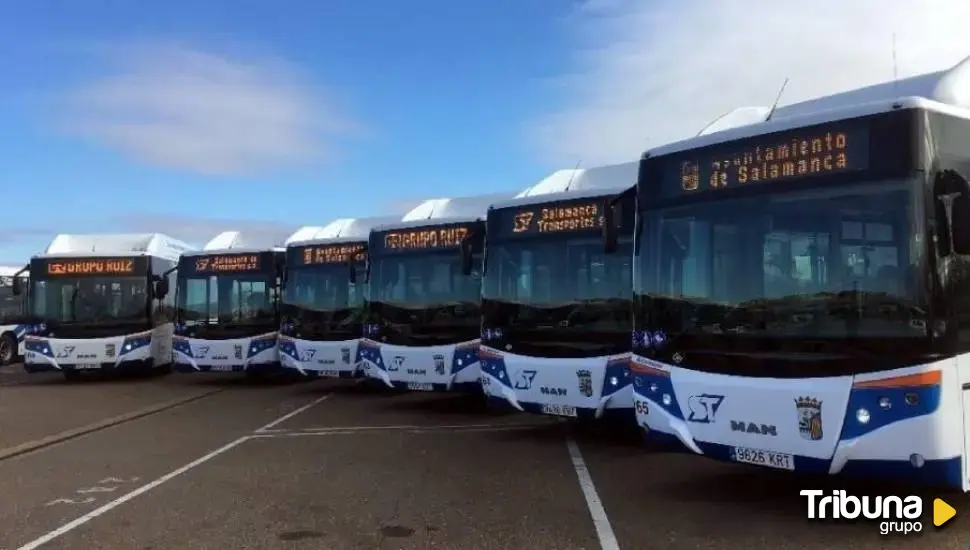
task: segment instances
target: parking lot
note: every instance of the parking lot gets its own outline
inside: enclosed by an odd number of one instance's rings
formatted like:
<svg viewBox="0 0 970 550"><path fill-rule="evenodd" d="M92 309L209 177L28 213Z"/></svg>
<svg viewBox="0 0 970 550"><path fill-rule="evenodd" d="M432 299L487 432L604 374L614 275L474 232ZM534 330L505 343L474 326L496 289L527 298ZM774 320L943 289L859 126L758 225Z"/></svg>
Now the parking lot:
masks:
<svg viewBox="0 0 970 550"><path fill-rule="evenodd" d="M959 512L945 529L933 528L928 505L937 494L883 483L860 483L777 474L646 448L631 430L486 410L480 400L460 395L394 394L345 380L256 385L234 375L167 376L152 379L96 380L67 383L54 375L28 376L10 368L0 370L0 530L0 549L57 548L131 548L140 550L250 548L546 548L552 549L745 548L967 548L970 543L969 500L961 495L943 495ZM927 498L922 535L880 537L877 522L812 522L806 519L807 502L797 492L805 488L844 489L853 494L920 494Z"/></svg>

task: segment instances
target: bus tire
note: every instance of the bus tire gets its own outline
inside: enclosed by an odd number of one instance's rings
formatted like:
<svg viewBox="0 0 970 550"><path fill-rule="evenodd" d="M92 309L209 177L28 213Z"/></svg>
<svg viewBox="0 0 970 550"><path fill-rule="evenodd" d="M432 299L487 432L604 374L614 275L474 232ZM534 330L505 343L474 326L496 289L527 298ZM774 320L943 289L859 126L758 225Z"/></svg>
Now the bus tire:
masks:
<svg viewBox="0 0 970 550"><path fill-rule="evenodd" d="M7 332L0 336L0 366L6 366L16 361L18 349L18 342L15 336L11 332Z"/></svg>

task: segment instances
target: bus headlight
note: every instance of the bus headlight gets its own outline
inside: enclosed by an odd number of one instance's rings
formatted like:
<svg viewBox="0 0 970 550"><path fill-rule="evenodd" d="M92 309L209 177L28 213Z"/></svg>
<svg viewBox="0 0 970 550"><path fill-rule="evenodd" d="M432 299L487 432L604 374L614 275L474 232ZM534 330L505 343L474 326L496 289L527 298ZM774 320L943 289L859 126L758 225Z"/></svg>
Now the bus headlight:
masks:
<svg viewBox="0 0 970 550"><path fill-rule="evenodd" d="M870 420L871 416L868 410L864 408L857 409L856 415L857 421L862 424L867 424Z"/></svg>
<svg viewBox="0 0 970 550"><path fill-rule="evenodd" d="M649 390L652 392L657 392L658 390L658 385L655 383L651 383L649 386Z"/></svg>
<svg viewBox="0 0 970 550"><path fill-rule="evenodd" d="M668 394L666 393L662 395L662 402L664 406L670 406L672 402L672 397Z"/></svg>
<svg viewBox="0 0 970 550"><path fill-rule="evenodd" d="M886 410L890 409L891 407L891 400L887 397L882 397L878 400L878 404L881 409Z"/></svg>
<svg viewBox="0 0 970 550"><path fill-rule="evenodd" d="M610 384L613 386L617 386L618 384L618 379L616 376L612 376L610 379Z"/></svg>

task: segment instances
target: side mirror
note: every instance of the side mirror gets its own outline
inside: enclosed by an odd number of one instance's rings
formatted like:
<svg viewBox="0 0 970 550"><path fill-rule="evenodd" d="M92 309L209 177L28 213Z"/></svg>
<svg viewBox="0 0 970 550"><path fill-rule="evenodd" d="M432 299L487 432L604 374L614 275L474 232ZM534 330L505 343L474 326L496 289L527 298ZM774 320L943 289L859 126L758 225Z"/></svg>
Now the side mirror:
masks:
<svg viewBox="0 0 970 550"><path fill-rule="evenodd" d="M466 237L461 243L459 247L461 262L461 273L465 276L471 275L473 268L473 259L474 257L472 243L471 239Z"/></svg>
<svg viewBox="0 0 970 550"><path fill-rule="evenodd" d="M13 295L17 296L21 295L23 291L22 284L22 280L20 277L14 276L12 282L11 291Z"/></svg>
<svg viewBox="0 0 970 550"><path fill-rule="evenodd" d="M154 283L154 291L156 300L161 300L166 297L169 291L169 283L167 278L162 278Z"/></svg>
<svg viewBox="0 0 970 550"><path fill-rule="evenodd" d="M616 228L616 223L613 201L607 201L605 205L601 229L604 251L607 255L615 253L618 247L618 238Z"/></svg>
<svg viewBox="0 0 970 550"><path fill-rule="evenodd" d="M970 184L964 176L954 170L947 169L938 173L935 179L933 193L935 199L936 221L938 240L938 253L942 258L953 254L965 255L970 254Z"/></svg>
<svg viewBox="0 0 970 550"><path fill-rule="evenodd" d="M348 262L348 279L351 284L357 284L357 275L355 259L352 255Z"/></svg>

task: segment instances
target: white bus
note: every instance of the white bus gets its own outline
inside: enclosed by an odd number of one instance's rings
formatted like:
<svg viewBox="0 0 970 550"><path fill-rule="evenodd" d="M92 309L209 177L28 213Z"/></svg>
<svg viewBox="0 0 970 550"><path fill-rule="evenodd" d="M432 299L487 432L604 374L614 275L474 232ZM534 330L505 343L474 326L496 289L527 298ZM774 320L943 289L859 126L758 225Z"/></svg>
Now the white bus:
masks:
<svg viewBox="0 0 970 550"><path fill-rule="evenodd" d="M17 287L26 287L29 279L29 269L25 267L14 267L0 266L0 366L8 365L23 357L24 353L23 341L26 334L33 331L34 324L27 322L26 307L26 293L14 294L14 278L20 279Z"/></svg>
<svg viewBox="0 0 970 550"><path fill-rule="evenodd" d="M256 378L279 371L279 359L277 347L277 334L280 324L280 290L285 250L281 247L252 246L240 232L228 231L219 234L204 246L203 250L183 254L180 259L176 294L177 311L174 343L175 371L182 373L211 372L245 372L247 376Z"/></svg>
<svg viewBox="0 0 970 550"><path fill-rule="evenodd" d="M636 416L650 438L673 442L692 452L721 460L801 472L891 477L970 490L970 366L968 362L970 300L970 58L952 69L782 107L760 123L713 133L651 150L642 158L638 188L634 275L634 393Z"/></svg>
<svg viewBox="0 0 970 550"><path fill-rule="evenodd" d="M632 315L632 241L634 218L634 186L637 176L638 162L584 169L560 170L519 194L518 198L493 205L488 213L485 270L483 286L481 364L483 389L487 395L508 401L515 408L529 412L581 418L599 418L608 409L624 420L633 419L630 370ZM612 245L604 249L603 228L607 220L618 230L611 233Z"/></svg>
<svg viewBox="0 0 970 550"><path fill-rule="evenodd" d="M309 376L349 378L357 374L356 362L358 343L362 334L367 280L367 241L372 227L396 220L391 217L338 219L324 227L303 227L286 241L286 266L284 274L279 346L282 367Z"/></svg>
<svg viewBox="0 0 970 550"><path fill-rule="evenodd" d="M29 372L60 371L68 378L75 378L85 371L135 370L140 371L169 370L171 364L174 294L169 292L174 280L174 270L179 255L191 249L190 245L162 234L58 234L43 253L32 258L29 265L30 279L27 308L36 329L25 337L25 370ZM15 281L15 294L22 289Z"/></svg>
<svg viewBox="0 0 970 550"><path fill-rule="evenodd" d="M397 223L377 228L370 233L368 252L370 269L369 296L363 337L358 347L358 362L366 375L384 382L387 386L420 391L481 390L478 353L481 322L481 288L482 258L485 236L485 218L489 204L514 196L509 193L470 197L429 200L414 208Z"/></svg>

